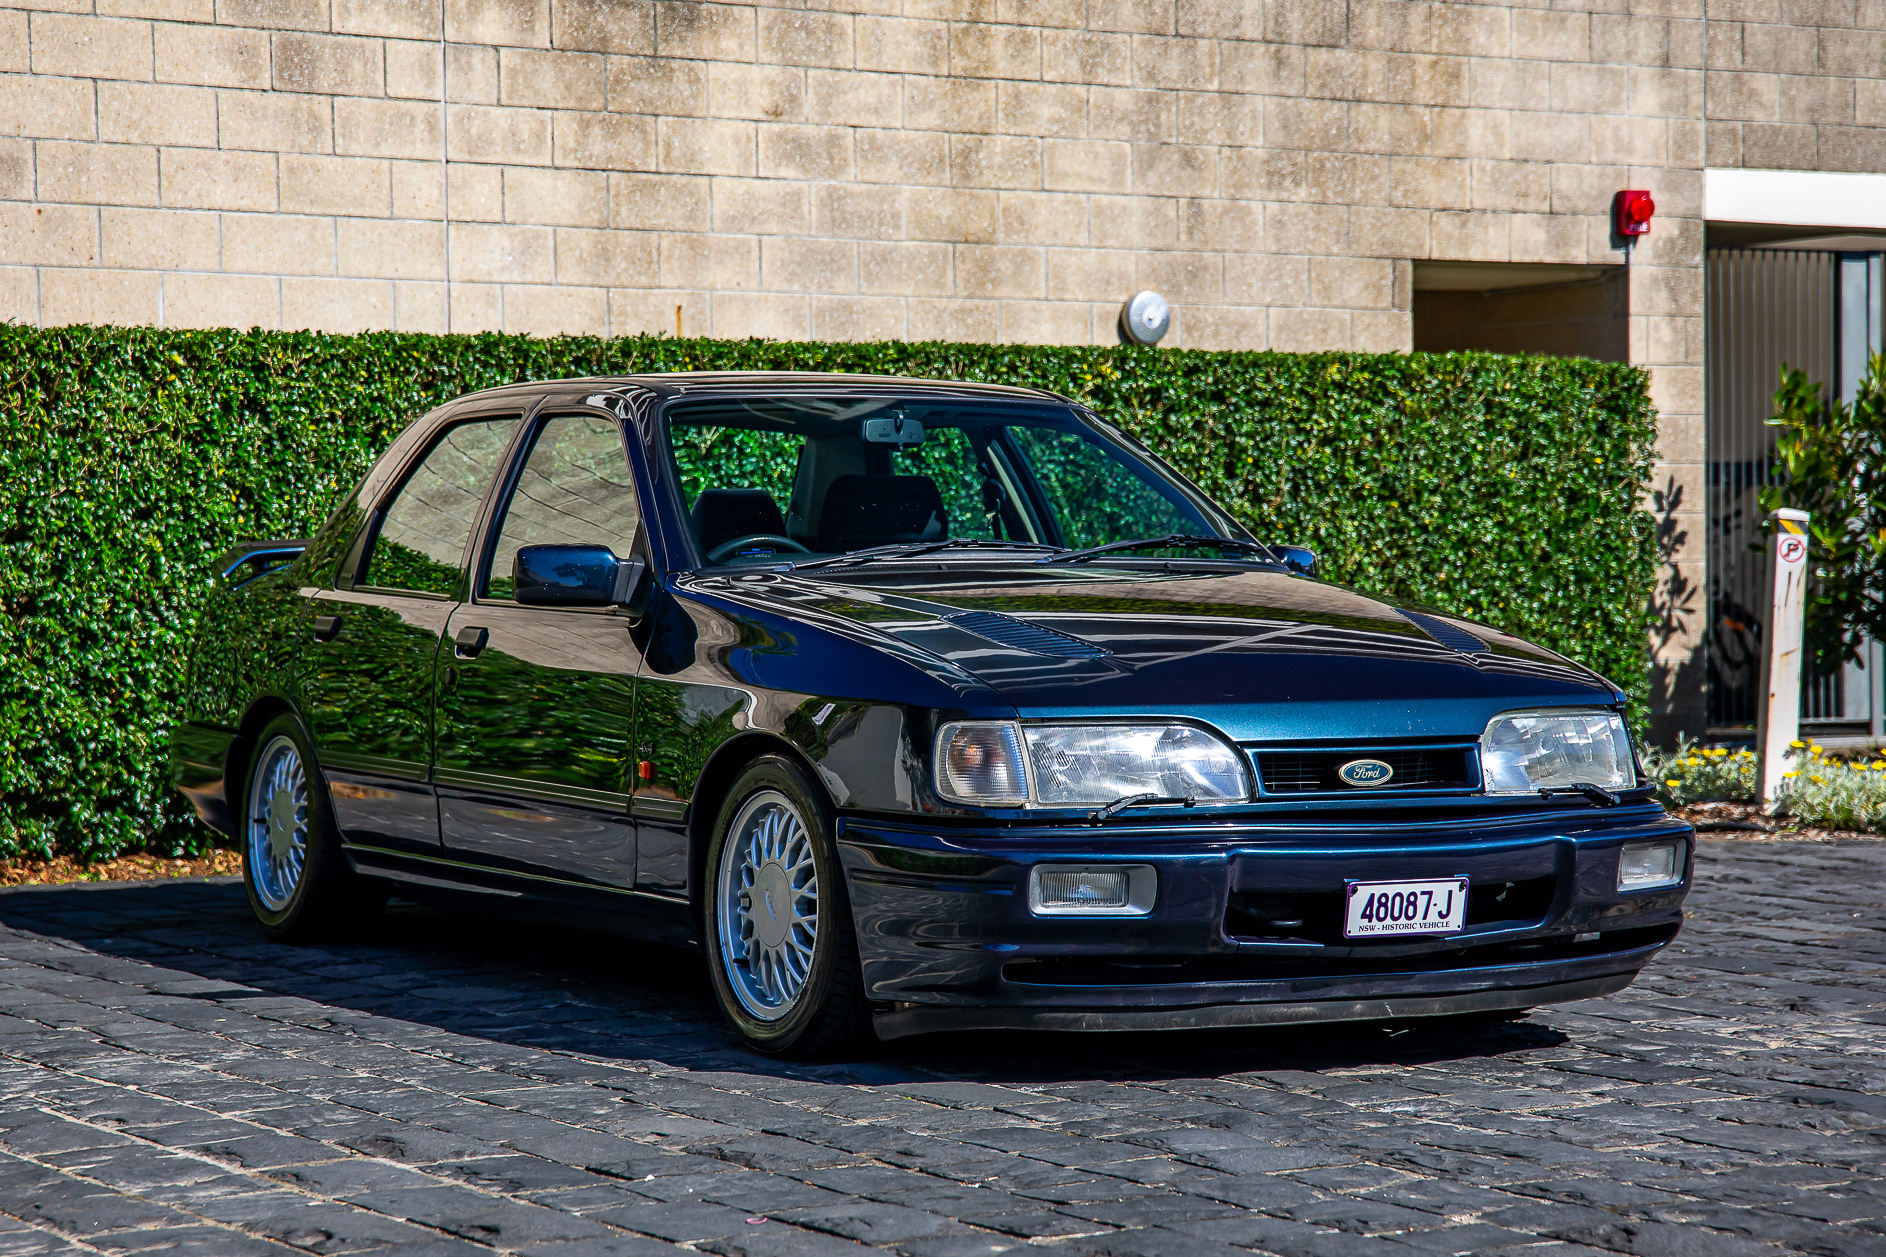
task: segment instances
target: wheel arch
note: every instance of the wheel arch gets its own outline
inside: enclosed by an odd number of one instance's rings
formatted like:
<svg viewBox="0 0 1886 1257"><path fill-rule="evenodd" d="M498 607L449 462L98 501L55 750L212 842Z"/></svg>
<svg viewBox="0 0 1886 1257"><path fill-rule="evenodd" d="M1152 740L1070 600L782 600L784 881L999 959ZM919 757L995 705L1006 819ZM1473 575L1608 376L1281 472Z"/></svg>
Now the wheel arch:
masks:
<svg viewBox="0 0 1886 1257"><path fill-rule="evenodd" d="M233 826L240 830L243 823L240 818L245 810L240 797L246 786L249 768L256 750L256 743L263 729L280 715L300 716L293 706L281 695L267 694L257 698L244 713L229 747L224 765L226 788L225 798Z"/></svg>
<svg viewBox="0 0 1886 1257"><path fill-rule="evenodd" d="M797 766L833 808L837 805L830 789L801 750L777 734L755 730L738 735L717 748L699 776L690 801L688 817L689 868L689 896L697 928L703 925L707 876L705 864L712 831L733 784L746 767L765 754L776 754Z"/></svg>

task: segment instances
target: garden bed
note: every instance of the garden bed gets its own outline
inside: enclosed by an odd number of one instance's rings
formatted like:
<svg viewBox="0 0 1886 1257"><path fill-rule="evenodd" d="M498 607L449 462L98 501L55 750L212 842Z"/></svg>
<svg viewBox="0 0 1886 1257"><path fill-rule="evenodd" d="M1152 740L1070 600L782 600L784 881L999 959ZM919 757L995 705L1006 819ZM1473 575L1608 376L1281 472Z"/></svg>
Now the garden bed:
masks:
<svg viewBox="0 0 1886 1257"><path fill-rule="evenodd" d="M59 857L49 860L22 860L0 861L0 886L59 884L86 881L145 881L166 879L241 875L242 859L240 853L227 850L212 850L199 857L173 858L148 855L132 855L91 863L68 857Z"/></svg>
<svg viewBox="0 0 1886 1257"><path fill-rule="evenodd" d="M1758 804L1743 802L1704 802L1670 809L1672 814L1694 826L1698 831L1712 836L1758 840L1809 841L1827 841L1843 839L1881 839L1882 835L1875 832L1815 827L1788 816L1766 816Z"/></svg>

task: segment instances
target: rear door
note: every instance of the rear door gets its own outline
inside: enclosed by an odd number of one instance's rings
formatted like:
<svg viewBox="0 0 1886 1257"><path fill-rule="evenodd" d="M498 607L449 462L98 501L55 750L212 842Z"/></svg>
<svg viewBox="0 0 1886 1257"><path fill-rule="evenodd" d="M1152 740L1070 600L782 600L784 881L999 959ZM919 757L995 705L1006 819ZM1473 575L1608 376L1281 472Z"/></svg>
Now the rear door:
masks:
<svg viewBox="0 0 1886 1257"><path fill-rule="evenodd" d="M522 419L514 413L457 419L445 425L414 464L368 516L349 562L343 562L334 587L315 591L309 600L308 625L314 639L303 683L304 714L316 744L342 835L350 844L437 855L439 844L437 805L428 779L432 750L434 670L439 643L464 584L473 526Z"/></svg>
<svg viewBox="0 0 1886 1257"><path fill-rule="evenodd" d="M642 657L630 635L630 619L612 609L522 606L511 598L512 561L519 547L534 544L604 544L624 559L642 551L641 512L618 418L594 412L551 412L534 420L519 467L502 492L472 595L455 610L442 654L435 771L446 855L506 872L629 889L635 884L636 842L628 811L638 768L633 748L635 676Z"/></svg>

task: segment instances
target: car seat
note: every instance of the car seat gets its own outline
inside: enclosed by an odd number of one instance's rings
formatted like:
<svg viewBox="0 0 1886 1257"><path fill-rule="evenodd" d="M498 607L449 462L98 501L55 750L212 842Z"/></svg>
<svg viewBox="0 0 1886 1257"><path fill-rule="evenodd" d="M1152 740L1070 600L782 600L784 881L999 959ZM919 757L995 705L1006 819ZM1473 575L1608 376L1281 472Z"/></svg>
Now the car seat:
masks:
<svg viewBox="0 0 1886 1257"><path fill-rule="evenodd" d="M716 488L702 490L692 509L692 518L702 553L710 553L718 546L740 537L757 534L785 536L785 522L779 507L767 491L751 488Z"/></svg>
<svg viewBox="0 0 1886 1257"><path fill-rule="evenodd" d="M897 543L942 540L948 536L948 521L939 489L929 477L921 475L850 475L835 478L826 495L813 550L828 554Z"/></svg>

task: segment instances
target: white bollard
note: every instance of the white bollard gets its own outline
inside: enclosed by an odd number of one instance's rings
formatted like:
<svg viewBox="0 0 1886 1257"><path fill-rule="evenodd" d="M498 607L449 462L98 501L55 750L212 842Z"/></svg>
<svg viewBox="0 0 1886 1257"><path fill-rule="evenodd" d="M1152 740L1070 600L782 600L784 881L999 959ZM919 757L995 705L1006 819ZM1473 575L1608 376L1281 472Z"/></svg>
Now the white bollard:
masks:
<svg viewBox="0 0 1886 1257"><path fill-rule="evenodd" d="M1799 738L1805 598L1808 569L1807 512L1781 507L1770 516L1769 561L1772 578L1772 597L1764 645L1762 700L1757 735L1760 764L1761 802L1772 806L1787 767L1791 744Z"/></svg>

